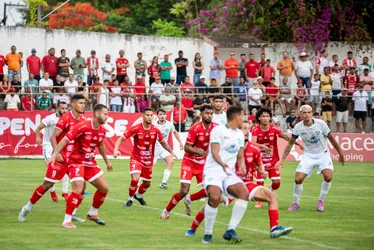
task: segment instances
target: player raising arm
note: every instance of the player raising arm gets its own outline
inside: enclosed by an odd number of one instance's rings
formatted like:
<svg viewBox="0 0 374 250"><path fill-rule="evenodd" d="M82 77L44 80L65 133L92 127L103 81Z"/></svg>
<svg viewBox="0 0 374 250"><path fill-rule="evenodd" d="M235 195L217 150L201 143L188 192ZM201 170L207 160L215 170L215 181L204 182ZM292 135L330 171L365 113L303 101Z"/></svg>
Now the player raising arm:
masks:
<svg viewBox="0 0 374 250"><path fill-rule="evenodd" d="M292 137L287 146L280 161L276 165L277 168L283 166L284 162L297 138L301 137L305 146L304 154L296 170L293 196L294 202L288 209L290 211L295 211L300 207L299 204L300 199L303 188L303 182L306 177L311 175L314 168L318 168L317 175L322 173L324 180L322 181L320 194L317 205L317 211L323 212L324 208L324 200L331 186L331 182L333 175L333 164L329 150L327 141L328 139L339 154L339 162L343 164L345 162L343 153L339 145L333 137L329 128L323 120L313 118L312 108L308 105L303 105L300 109L302 122L299 123L294 127Z"/></svg>
<svg viewBox="0 0 374 250"><path fill-rule="evenodd" d="M113 156L116 158L120 156L119 147L123 141L131 137L134 137L134 144L130 160L130 170L131 180L129 188L129 196L128 201L123 205L126 207L132 206L134 197L142 205L148 205L142 197L142 196L147 190L151 186L153 161L155 153L155 147L156 141L159 141L162 147L169 152L171 156L177 158L173 151L164 139L160 130L152 124L153 113L151 109L147 108L142 111L142 123L134 126L127 130L116 142ZM138 188L138 183L141 178L142 183Z"/></svg>

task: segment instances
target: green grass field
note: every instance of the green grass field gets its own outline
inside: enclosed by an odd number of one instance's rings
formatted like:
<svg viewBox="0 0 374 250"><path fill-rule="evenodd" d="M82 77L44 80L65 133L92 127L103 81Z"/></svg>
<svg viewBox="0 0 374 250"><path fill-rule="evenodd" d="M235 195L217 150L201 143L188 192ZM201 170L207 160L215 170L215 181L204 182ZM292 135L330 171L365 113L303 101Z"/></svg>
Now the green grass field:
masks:
<svg viewBox="0 0 374 250"><path fill-rule="evenodd" d="M321 177L315 174L304 183L304 189L301 201L301 208L295 212L288 212L287 208L292 202L293 180L296 163L287 163L282 172L282 185L278 192L280 204L280 224L293 227L294 231L289 237L270 239L267 208L257 209L254 203L249 203L249 208L237 232L245 240L239 245L232 245L222 240L222 235L226 229L225 223L229 221L232 206L220 208L213 238L213 244L208 246L202 244L203 226L202 224L194 238L188 238L183 235L190 225L193 218L184 215L184 204L179 204L168 221L164 221L159 218L160 213L171 197L179 188L179 172L180 160L175 164L168 190L160 190L158 186L163 173L164 163L160 161L154 166L153 185L144 196L149 206L139 207L136 200L132 208L123 208L123 202L127 199L129 181L128 160L120 160L112 161L114 172L106 174L110 190L107 198L99 213L108 225L101 227L91 222L77 224L78 228L71 230L61 228L65 206L62 197L58 203L53 203L48 193L36 204L24 223L18 223L17 217L21 208L28 200L33 191L43 180L45 169L43 160L1 160L0 193L0 217L1 221L0 242L0 249L66 249L70 248L93 249L189 249L206 248L225 249L229 248L242 249L374 249L374 225L373 164L366 163L358 164L349 163L345 166L335 165L336 171L331 189L325 201L325 210L322 214L316 211L316 205L320 189ZM86 197L77 214L84 217L91 204L93 187L89 185L88 190L92 193ZM199 209L203 202L198 200L193 206L193 214ZM60 184L56 184L60 199ZM192 190L196 190L195 185Z"/></svg>

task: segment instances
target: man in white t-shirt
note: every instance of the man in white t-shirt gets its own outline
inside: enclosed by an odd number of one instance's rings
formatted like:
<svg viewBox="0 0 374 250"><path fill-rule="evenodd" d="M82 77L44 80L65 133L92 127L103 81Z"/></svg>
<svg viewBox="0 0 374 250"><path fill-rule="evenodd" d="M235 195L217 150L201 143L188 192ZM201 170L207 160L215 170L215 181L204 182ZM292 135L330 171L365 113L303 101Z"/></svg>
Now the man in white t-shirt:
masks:
<svg viewBox="0 0 374 250"><path fill-rule="evenodd" d="M159 107L160 97L164 92L165 87L164 86L161 82L161 80L159 76L156 76L155 78L155 82L151 84L150 88L151 98L151 102L153 107Z"/></svg>
<svg viewBox="0 0 374 250"><path fill-rule="evenodd" d="M69 74L69 77L67 81L66 80L64 84L65 90L65 92L71 95L71 96L77 93L78 88L78 84L77 81L74 80L74 76L73 74Z"/></svg>
<svg viewBox="0 0 374 250"><path fill-rule="evenodd" d="M221 96L215 96L213 99L213 111L212 122L216 123L220 125L225 125L227 122L227 118L226 114L223 110L223 97Z"/></svg>
<svg viewBox="0 0 374 250"><path fill-rule="evenodd" d="M52 92L53 88L53 82L50 78L49 80L49 73L47 72L45 72L43 78L39 80L39 86L40 92L46 91L49 95Z"/></svg>
<svg viewBox="0 0 374 250"><path fill-rule="evenodd" d="M35 131L36 138L36 142L38 146L42 145L43 149L43 155L46 162L49 160L53 152L53 148L51 142L51 137L53 134L55 126L59 119L63 114L67 112L68 105L64 102L58 102L56 113L54 113L45 117ZM68 195L68 176L65 174L61 181L62 185L62 197L67 201ZM54 202L58 202L58 197L55 191L54 185L50 189L51 198ZM43 129L43 138L41 140L40 133Z"/></svg>
<svg viewBox="0 0 374 250"><path fill-rule="evenodd" d="M308 60L308 56L306 52L302 52L299 57L300 60L295 64L295 74L297 78L303 82L304 87L309 89L310 87L310 83L312 79L313 71L314 69L312 63Z"/></svg>
<svg viewBox="0 0 374 250"><path fill-rule="evenodd" d="M21 101L18 95L13 93L11 94L7 94L4 100L5 105L4 109L10 111L18 111L20 109L20 105Z"/></svg>
<svg viewBox="0 0 374 250"><path fill-rule="evenodd" d="M251 110L255 107L258 111L261 106L261 100L263 96L263 93L258 84L256 80L254 83L253 81L253 87L248 90L248 100L249 110Z"/></svg>
<svg viewBox="0 0 374 250"><path fill-rule="evenodd" d="M167 182L171 174L171 171L174 163L173 156L169 152L164 149L158 141L156 141L155 150L154 160L154 164L156 164L158 159L161 159L165 161L167 165L164 171L162 182L159 186L162 189L168 189ZM174 126L171 122L166 120L166 111L162 109L157 109L157 116L158 120L153 123L161 132L165 141L167 142L169 137L170 133L173 133L179 143L180 150L183 150L183 144L180 138L179 133L175 130Z"/></svg>
<svg viewBox="0 0 374 250"><path fill-rule="evenodd" d="M57 110L57 106L59 102L63 102L67 104L69 107L70 103L70 97L66 94L65 94L63 89L62 88L58 88L60 89L57 89L57 93L53 96L53 101L52 99L53 105Z"/></svg>
<svg viewBox="0 0 374 250"><path fill-rule="evenodd" d="M105 61L101 63L101 65L100 67L103 72L103 81L106 80L111 80L111 76L114 71L116 67L115 62L114 64L111 60L111 56L108 54L106 54L105 57Z"/></svg>
<svg viewBox="0 0 374 250"><path fill-rule="evenodd" d="M355 92L354 92L352 96L352 100L354 103L354 113L355 123L356 133L362 133L364 134L366 130L366 125L367 109L368 93L362 89L364 88L363 84L360 84L359 88L360 89ZM362 121L362 131L360 128L359 122L360 118Z"/></svg>
<svg viewBox="0 0 374 250"><path fill-rule="evenodd" d="M227 124L218 126L212 129L210 136L210 143L206 162L204 168L204 186L208 194L209 200L204 209L205 219L205 231L203 243L211 243L212 240L213 228L218 211L218 207L221 202L221 195L225 193L237 199L232 210L232 214L228 228L222 237L226 240L236 242L241 242L235 231L245 213L249 198L249 194L244 182L235 174L235 165L238 164L240 171L245 173L246 169L244 161L244 135L240 128L243 122L243 109L238 106L231 106L227 111Z"/></svg>
<svg viewBox="0 0 374 250"><path fill-rule="evenodd" d="M339 145L334 138L327 124L322 120L313 118L312 108L308 105L303 105L300 109L300 114L302 121L295 125L293 130L291 139L286 148L280 161L276 165L277 168L281 167L286 159L296 141L299 137L302 139L304 146L304 153L296 171L293 196L294 198L294 203L289 207L288 211L295 211L300 207L299 204L300 199L303 188L303 182L306 177L311 175L315 167L319 168L317 174L322 174L324 179L322 182L320 195L318 200L317 211L323 212L324 208L324 200L331 186L331 182L333 175L333 164L328 146L328 140L339 154L339 162L344 165L344 155Z"/></svg>

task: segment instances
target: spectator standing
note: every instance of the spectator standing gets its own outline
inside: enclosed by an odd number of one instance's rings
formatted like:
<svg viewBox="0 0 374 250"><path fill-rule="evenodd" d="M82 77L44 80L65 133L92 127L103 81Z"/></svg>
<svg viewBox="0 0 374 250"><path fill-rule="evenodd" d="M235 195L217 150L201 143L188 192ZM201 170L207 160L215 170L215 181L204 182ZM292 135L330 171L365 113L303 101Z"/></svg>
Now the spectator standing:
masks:
<svg viewBox="0 0 374 250"><path fill-rule="evenodd" d="M36 50L34 47L31 51L31 54L26 60L27 71L30 73L33 73L34 77L35 80L39 82L40 78L41 79L40 75L41 67L41 61L39 57L37 56L36 55Z"/></svg>
<svg viewBox="0 0 374 250"><path fill-rule="evenodd" d="M201 93L202 95L206 95L208 92L208 87L206 83L205 82L205 76L203 75L201 75L198 83L196 84L195 85L195 92L197 93Z"/></svg>
<svg viewBox="0 0 374 250"><path fill-rule="evenodd" d="M226 71L226 77L229 77L231 82L235 85L234 86L238 85L239 84L238 75L238 71L240 68L239 62L238 61L235 57L235 53L232 51L231 50L229 58L224 62L224 68Z"/></svg>
<svg viewBox="0 0 374 250"><path fill-rule="evenodd" d="M35 102L34 98L32 97L30 89L26 90L25 91L25 96L24 94L21 98L21 102L22 110L26 111L30 111L34 110Z"/></svg>
<svg viewBox="0 0 374 250"><path fill-rule="evenodd" d="M343 124L343 132L346 133L347 133L348 113L348 104L350 99L348 95L347 94L348 90L345 88L343 88L341 93L336 96L336 103L337 111L336 122L337 132L340 133L340 125Z"/></svg>
<svg viewBox="0 0 374 250"><path fill-rule="evenodd" d="M248 102L249 110L255 109L258 110L261 108L261 100L263 96L263 93L261 89L259 87L258 89L258 84L256 80L254 83L253 81L253 85L248 91Z"/></svg>
<svg viewBox="0 0 374 250"><path fill-rule="evenodd" d="M181 106L181 102L179 101L177 101L175 106L172 111L173 123L176 130L176 131L181 132L185 132L185 125L187 121L188 116L187 111L184 107Z"/></svg>
<svg viewBox="0 0 374 250"><path fill-rule="evenodd" d="M276 72L273 66L270 65L271 61L272 60L268 59L267 58L266 63L261 69L260 74L264 80L263 84L265 87L270 84L270 80L271 78L275 78L275 74Z"/></svg>
<svg viewBox="0 0 374 250"><path fill-rule="evenodd" d="M199 83L200 82L200 78L203 70L204 70L204 66L202 61L201 58L202 58L200 54L201 53L196 53L194 59L193 63L192 61L192 65L194 69L194 71L193 84L195 85Z"/></svg>
<svg viewBox="0 0 374 250"><path fill-rule="evenodd" d="M277 69L279 72L279 82L281 83L283 82L283 78L286 77L288 78L288 83L291 87L292 81L292 74L295 69L294 62L289 57L289 55L287 51L286 51L284 52L283 53L283 59L278 62Z"/></svg>
<svg viewBox="0 0 374 250"><path fill-rule="evenodd" d="M123 112L126 113L135 113L136 111L136 106L135 101L136 103L136 97L134 89L131 81L129 81L126 87L127 88L122 88L123 97Z"/></svg>
<svg viewBox="0 0 374 250"><path fill-rule="evenodd" d="M151 108L151 103L149 99L148 98L147 94L144 94L140 96L137 100L137 108L138 112L142 113L145 108Z"/></svg>
<svg viewBox="0 0 374 250"><path fill-rule="evenodd" d="M300 60L295 64L295 69L296 77L298 81L301 80L303 84L304 87L308 89L310 88L311 80L313 75L313 71L314 69L312 64L308 59L309 56L308 56L306 52L302 52L299 57Z"/></svg>
<svg viewBox="0 0 374 250"><path fill-rule="evenodd" d="M246 76L249 87L250 88L252 88L254 80L255 81L256 81L259 74L259 69L260 67L258 63L254 60L254 56L251 52L251 54L249 54L249 61L247 62L246 63L244 67L245 75Z"/></svg>
<svg viewBox="0 0 374 250"><path fill-rule="evenodd" d="M320 57L317 60L315 70L316 70L316 74L320 75L320 76L324 73L324 69L327 67L329 67L329 62L327 58L328 56L328 52L326 50L322 50L320 53Z"/></svg>
<svg viewBox="0 0 374 250"><path fill-rule="evenodd" d="M348 94L351 95L355 92L359 81L359 78L356 73L354 68L353 67L350 71L350 74L345 77L345 86L348 90Z"/></svg>
<svg viewBox="0 0 374 250"><path fill-rule="evenodd" d="M142 81L145 85L145 79L146 73L145 73L147 68L147 64L145 60L143 60L143 54L140 52L137 53L137 57L138 59L134 62L134 66L136 75L135 83L136 82L138 81L137 77L140 76L142 77Z"/></svg>
<svg viewBox="0 0 374 250"><path fill-rule="evenodd" d="M11 46L11 52L6 55L5 59L6 63L8 66L8 75L9 79L13 79L13 75L18 75L18 79L20 79L21 73L20 75L21 68L21 64L22 58L20 54L16 52L16 46L12 45L14 46Z"/></svg>
<svg viewBox="0 0 374 250"><path fill-rule="evenodd" d="M13 80L11 82L11 88L13 88L16 93L21 93L22 85L17 74L14 74L13 76Z"/></svg>
<svg viewBox="0 0 374 250"><path fill-rule="evenodd" d="M164 56L164 61L160 63L161 75L161 82L164 86L165 85L169 83L170 83L171 75L171 70L173 69L172 65L169 61L169 56L170 55L166 54Z"/></svg>
<svg viewBox="0 0 374 250"><path fill-rule="evenodd" d="M372 73L372 65L368 63L369 61L368 57L364 57L363 60L362 65L361 63L358 67L358 72L359 76L363 75L365 69L368 69L369 74L371 71Z"/></svg>
<svg viewBox="0 0 374 250"><path fill-rule="evenodd" d="M38 92L39 88L39 83L35 78L34 80L34 75L31 71L29 74L29 78L24 83L24 88L26 93L27 90L31 91L28 93L31 93L35 95Z"/></svg>
<svg viewBox="0 0 374 250"><path fill-rule="evenodd" d="M95 77L99 75L98 71L99 67L99 60L96 56L96 52L95 50L91 50L91 56L87 58L86 62L87 62L88 73L87 80L87 85L90 86L93 84Z"/></svg>
<svg viewBox="0 0 374 250"><path fill-rule="evenodd" d="M364 72L359 78L360 84L363 85L363 90L368 93L368 104L367 102L368 108L368 115L369 117L371 112L372 98L373 82L372 76L371 78L369 75L369 69L365 67Z"/></svg>
<svg viewBox="0 0 374 250"><path fill-rule="evenodd" d="M55 50L54 48L50 48L48 51L48 55L44 56L42 60L42 64L41 65L43 74L43 76L46 71L48 74L50 79L54 82L56 82L56 76L58 73L58 59L55 55Z"/></svg>
<svg viewBox="0 0 374 250"><path fill-rule="evenodd" d="M291 89L288 83L288 77L284 77L283 80L282 85L280 85L279 90L281 103L282 101L284 104L286 114L288 110L288 105L291 105L291 109L294 109L295 101L295 99L291 97Z"/></svg>
<svg viewBox="0 0 374 250"><path fill-rule="evenodd" d="M260 68L259 67L259 71L260 73L262 69L266 64L266 57L265 53L261 53L260 60L258 63Z"/></svg>
<svg viewBox="0 0 374 250"><path fill-rule="evenodd" d="M187 76L187 73L188 59L183 57L183 52L181 49L178 53L178 58L175 59L176 69L176 83L177 85L181 85L181 83L185 81L185 77Z"/></svg>
<svg viewBox="0 0 374 250"><path fill-rule="evenodd" d="M246 60L246 56L245 54L241 54L240 56L241 60L239 64L239 77L243 77L247 82L246 76L245 69Z"/></svg>
<svg viewBox="0 0 374 250"><path fill-rule="evenodd" d="M328 127L331 128L332 112L332 108L333 104L331 97L331 95L329 91L327 91L325 92L325 96L326 97L322 98L321 104L322 116L323 120L327 123Z"/></svg>
<svg viewBox="0 0 374 250"><path fill-rule="evenodd" d="M355 59L353 59L353 53L352 51L348 51L346 60L345 58L342 63L344 70L344 77L346 77L349 73L351 69L352 69L356 70L357 66Z"/></svg>
<svg viewBox="0 0 374 250"><path fill-rule="evenodd" d="M115 65L111 60L111 56L108 54L105 55L105 60L100 67L103 72L103 80L108 80L108 82L111 78L112 73L115 71Z"/></svg>
<svg viewBox="0 0 374 250"><path fill-rule="evenodd" d="M115 61L116 67L117 78L120 84L121 84L124 82L124 78L128 75L127 70L130 66L129 60L124 57L124 50L121 49L119 52L119 59L118 57Z"/></svg>
<svg viewBox="0 0 374 250"><path fill-rule="evenodd" d="M81 52L80 49L77 49L76 52L76 57L72 58L70 67L73 71L74 76L74 80L76 80L79 75L83 80L84 76L84 68L86 68L87 67L85 58L81 56Z"/></svg>
<svg viewBox="0 0 374 250"><path fill-rule="evenodd" d="M320 97L320 83L319 76L318 74L314 74L314 78L312 82L311 80L311 87L309 91L309 101L312 107L313 111L313 113L315 113L317 109L317 105L319 105Z"/></svg>
<svg viewBox="0 0 374 250"><path fill-rule="evenodd" d="M248 85L245 81L244 77L240 77L239 82L234 87L234 89L235 97L238 103L240 103L244 110L246 110L247 107L246 102L247 98L247 93L249 89Z"/></svg>
<svg viewBox="0 0 374 250"><path fill-rule="evenodd" d="M156 76L155 80L156 81L152 83L150 87L151 99L151 106L153 107L154 111L157 111L158 107L159 107L160 97L164 92L164 86L161 82L161 80L159 76Z"/></svg>
<svg viewBox="0 0 374 250"><path fill-rule="evenodd" d="M67 56L66 58L66 50L64 49L61 50L61 55L58 59L58 75L63 78L60 80L64 81L68 79L69 75L69 68L71 65L70 60ZM57 82L57 79L56 80Z"/></svg>
<svg viewBox="0 0 374 250"><path fill-rule="evenodd" d="M155 82L155 78L160 76L161 67L160 66L158 62L158 57L156 56L154 56L151 63L148 68L147 70L149 75L149 85L153 84Z"/></svg>
<svg viewBox="0 0 374 250"><path fill-rule="evenodd" d="M366 91L363 90L363 85L359 85L359 90L353 93L352 100L354 103L354 115L355 121L356 133L360 133L364 134L366 130L366 126L367 108L368 95ZM362 123L362 130L360 130L359 120L361 119Z"/></svg>
<svg viewBox="0 0 374 250"><path fill-rule="evenodd" d="M64 84L65 90L65 92L71 95L72 96L78 92L78 84L76 80L74 80L74 76L73 74L69 74L69 76L67 82L66 80Z"/></svg>
<svg viewBox="0 0 374 250"><path fill-rule="evenodd" d="M110 97L110 105L111 111L116 112L122 112L122 105L123 105L122 101L122 97L123 95L121 86L119 84L119 80L117 79L116 78L113 82L113 87L111 87L111 92L109 93Z"/></svg>
<svg viewBox="0 0 374 250"><path fill-rule="evenodd" d="M0 82L2 82L4 77L4 69L3 69L6 64L6 60L4 56L0 54Z"/></svg>
<svg viewBox="0 0 374 250"><path fill-rule="evenodd" d="M50 97L48 96L46 91L43 91L41 96L37 99L37 108L40 110L50 110L48 109L52 108L52 101Z"/></svg>
<svg viewBox="0 0 374 250"><path fill-rule="evenodd" d="M290 117L289 115L286 119L287 129L287 133L292 133L293 129L297 122L297 118L295 109L291 109L290 112Z"/></svg>
<svg viewBox="0 0 374 250"><path fill-rule="evenodd" d="M266 93L267 99L265 105L265 107L270 107L270 109L274 111L275 109L275 105L277 102L280 106L283 115L285 118L286 113L283 106L282 102L280 100L278 95L279 91L279 87L276 85L275 84L275 78L273 77L271 78L270 79L270 83L267 87L266 85Z"/></svg>
<svg viewBox="0 0 374 250"><path fill-rule="evenodd" d="M332 61L330 62L329 63L330 72L332 73L335 65L337 64L339 66L337 66L340 73L343 69L343 66L341 62L340 63L338 55L333 55L332 57Z"/></svg>
<svg viewBox="0 0 374 250"><path fill-rule="evenodd" d="M332 77L329 72L329 68L327 67L324 68L324 73L320 76L321 88L321 93L323 93L323 94L327 91L329 91L331 95L332 93L332 86L333 82Z"/></svg>
<svg viewBox="0 0 374 250"><path fill-rule="evenodd" d="M12 93L8 94L7 94L4 100L4 109L8 111L16 111L20 110L20 104L21 102L18 94Z"/></svg>
<svg viewBox="0 0 374 250"><path fill-rule="evenodd" d="M134 86L134 91L137 97L141 97L142 95L146 94L147 90L146 92L146 86L144 82L143 81L143 77L140 75L138 75L137 78L137 80Z"/></svg>
<svg viewBox="0 0 374 250"><path fill-rule="evenodd" d="M333 66L333 71L331 75L332 79L332 95L333 103L336 99L336 97L340 92L341 94L341 90L343 87L343 76L341 72L339 71L339 67L337 64Z"/></svg>
<svg viewBox="0 0 374 250"><path fill-rule="evenodd" d="M171 88L168 84L165 88L165 92L160 96L160 106L163 110L167 111L167 112L172 110L173 109L176 102L176 97L170 93Z"/></svg>
<svg viewBox="0 0 374 250"><path fill-rule="evenodd" d="M195 88L194 84L191 83L190 78L191 77L187 76L186 75L185 80L180 86L180 92L182 95L186 92L190 92L192 93L194 92L194 88Z"/></svg>
<svg viewBox="0 0 374 250"><path fill-rule="evenodd" d="M217 85L220 86L221 80L221 70L223 70L223 66L222 61L218 59L219 54L218 51L215 51L214 54L214 56L212 60L211 59L209 64L210 68L210 79L216 79Z"/></svg>

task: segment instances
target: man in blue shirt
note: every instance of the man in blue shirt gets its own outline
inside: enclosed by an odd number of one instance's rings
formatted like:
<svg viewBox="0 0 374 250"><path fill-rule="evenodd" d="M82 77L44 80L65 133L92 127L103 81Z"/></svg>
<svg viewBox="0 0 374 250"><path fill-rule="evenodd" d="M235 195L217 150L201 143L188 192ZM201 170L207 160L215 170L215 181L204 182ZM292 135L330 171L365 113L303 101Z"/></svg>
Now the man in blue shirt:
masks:
<svg viewBox="0 0 374 250"><path fill-rule="evenodd" d="M214 57L210 62L209 64L210 68L210 79L216 79L217 85L218 86L222 85L220 84L221 74L221 69L222 71L224 67L223 66L222 61L218 59L218 51L215 51L214 53Z"/></svg>
<svg viewBox="0 0 374 250"><path fill-rule="evenodd" d="M239 83L234 86L234 91L236 100L241 103L243 107L246 107L246 99L248 87L248 85L245 81L244 77L242 75L239 79Z"/></svg>

